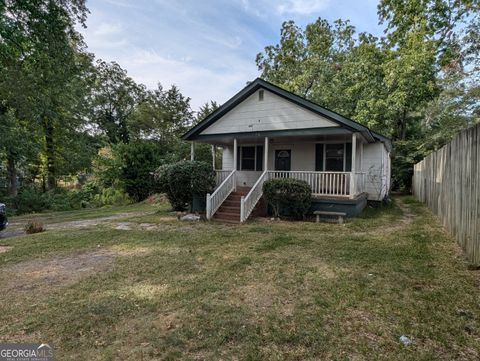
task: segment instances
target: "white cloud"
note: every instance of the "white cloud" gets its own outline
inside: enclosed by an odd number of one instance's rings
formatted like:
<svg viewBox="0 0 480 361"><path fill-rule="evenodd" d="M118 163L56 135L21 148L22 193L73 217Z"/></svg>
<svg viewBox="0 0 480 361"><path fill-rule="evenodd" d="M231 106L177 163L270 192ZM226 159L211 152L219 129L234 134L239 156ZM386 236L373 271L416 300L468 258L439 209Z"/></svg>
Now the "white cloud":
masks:
<svg viewBox="0 0 480 361"><path fill-rule="evenodd" d="M87 29L80 29L90 50L100 59L118 62L137 82L145 84L150 89L156 88L159 81L166 89L175 83L184 95L190 97L193 110L208 101L213 100L223 103L245 86L246 82L252 80L259 75L255 62L255 56L265 45L278 43L278 30L284 20L293 19L301 25L313 20L320 15L331 20L340 17L357 18L369 26L376 23L376 0L357 1L353 0L305 0L237 0L231 1L209 0L202 1L194 0L89 0L88 5L91 11ZM364 10L368 4L372 18L365 17Z"/></svg>
<svg viewBox="0 0 480 361"><path fill-rule="evenodd" d="M103 0L106 2L112 5L120 7L131 8L141 8L135 4L135 1L129 0Z"/></svg>
<svg viewBox="0 0 480 361"><path fill-rule="evenodd" d="M138 0L135 4L142 9L128 9L122 6L125 0L105 0L101 3L91 3L87 29L78 29L83 33L88 47L97 57L106 61L116 61L136 81L145 85L150 89L156 88L159 81L165 89L174 84L178 86L183 94L191 98L192 109L197 110L203 103L213 100L222 103L229 99L248 82L259 75L254 61L256 52L262 49L256 30L231 17L226 21L223 8L204 9L202 4L198 3L179 5L174 2L154 2Z"/></svg>
<svg viewBox="0 0 480 361"><path fill-rule="evenodd" d="M197 109L205 102L212 100L222 103L226 101L245 85L246 81L251 80L257 76L256 68L252 62L244 61L237 59L222 59L227 62L225 70L221 71L211 69L207 66L199 64L187 59L176 59L172 57L163 56L153 49L148 50L139 48L130 51L117 60L136 81L144 84L151 89L156 88L159 81L165 89L174 84L179 87L183 94L191 98L192 109Z"/></svg>
<svg viewBox="0 0 480 361"><path fill-rule="evenodd" d="M109 35L116 34L122 31L122 27L120 24L116 23L102 23L96 27L93 31L93 34L97 36L105 36Z"/></svg>
<svg viewBox="0 0 480 361"><path fill-rule="evenodd" d="M289 14L309 15L327 9L330 3L330 0L285 0L280 2L277 6L277 10L280 15Z"/></svg>
<svg viewBox="0 0 480 361"><path fill-rule="evenodd" d="M306 16L317 13L328 8L331 0L265 0L261 1L243 0L239 0L242 7L245 12L249 13L261 18L267 18L272 16L272 13L277 16L293 15Z"/></svg>

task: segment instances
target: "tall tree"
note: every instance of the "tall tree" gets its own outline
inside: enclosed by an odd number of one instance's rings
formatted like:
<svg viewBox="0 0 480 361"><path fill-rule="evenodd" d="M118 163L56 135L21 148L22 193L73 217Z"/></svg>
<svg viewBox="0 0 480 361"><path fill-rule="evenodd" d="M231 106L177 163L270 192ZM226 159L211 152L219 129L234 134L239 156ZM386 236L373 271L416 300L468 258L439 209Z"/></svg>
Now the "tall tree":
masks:
<svg viewBox="0 0 480 361"><path fill-rule="evenodd" d="M81 36L76 30L77 24L84 25L87 11L84 0L17 0L3 2L0 9L2 19L0 30L2 38L2 60L6 66L2 71L17 70L23 80L19 89L26 101L24 109L29 108L31 119L39 124L42 131L46 163L48 188L55 188L57 172L57 155L56 151L61 133L79 127L85 119L78 116L78 99L82 99L86 88L84 75L90 61L90 56L85 53Z"/></svg>
<svg viewBox="0 0 480 361"><path fill-rule="evenodd" d="M209 101L211 102L207 102L200 106L199 110L197 111L195 115L194 124L196 124L203 120L212 113L220 107L220 105L215 101Z"/></svg>
<svg viewBox="0 0 480 361"><path fill-rule="evenodd" d="M263 77L357 121L399 139L405 139L409 122L421 106L430 100L435 93L434 49L432 43L424 41L422 30L412 32L407 41L395 48L390 48L383 40L366 33L356 35L355 30L349 23L339 20L331 26L326 20L318 19L315 23L307 25L304 32L292 22L283 23L279 45L265 47L265 52L257 55L257 64Z"/></svg>
<svg viewBox="0 0 480 361"><path fill-rule="evenodd" d="M415 138L422 129L424 111L427 104L435 98L439 91L436 79L436 41L427 37L424 23L420 23L409 32L402 41L394 45L386 39L376 37L366 33L357 34L349 22L338 20L331 24L322 19L318 19L303 30L290 21L283 24L279 44L267 46L264 52L257 55L257 65L264 78L370 127L399 141Z"/></svg>
<svg viewBox="0 0 480 361"><path fill-rule="evenodd" d="M284 22L282 26L279 44L266 46L264 52L258 54L256 60L258 68L262 71L262 77L300 95L316 101L326 107L333 109L351 117L356 101L347 97L338 97L338 94L343 92L348 85L350 80L344 72L344 68L356 40L354 37L355 29L348 23L337 19L332 26L328 21L319 18L316 22L310 24L303 30L292 21Z"/></svg>
<svg viewBox="0 0 480 361"><path fill-rule="evenodd" d="M475 122L480 108L480 81L478 73L480 68L480 0L414 0L407 2L396 0L382 0L378 7L380 20L387 25L386 33L391 47L410 48L410 54L416 54L416 59L412 58L411 65L417 68L425 63L425 59L429 59L429 63L433 63L433 75L438 86L438 95L430 99L430 103L425 105L424 125L426 129L425 144L426 149L444 144L459 130ZM414 87L427 83L428 79L417 73L412 75ZM424 54L427 46L428 54ZM427 77L432 78L431 74Z"/></svg>
<svg viewBox="0 0 480 361"><path fill-rule="evenodd" d="M387 92L385 117L387 121L392 122L393 133L390 135L395 139L406 140L409 124L414 130L422 121L423 115L422 111L428 102L434 99L438 91L435 75L435 48L432 41L424 40L422 29L409 33L405 41L397 48L389 51L389 55L384 63L385 83Z"/></svg>
<svg viewBox="0 0 480 361"><path fill-rule="evenodd" d="M35 128L33 128L34 124L18 118L13 109L6 109L0 106L0 132L1 136L0 149L0 155L6 159L7 167L8 194L11 196L16 196L18 191L19 165L32 160L40 150L36 142L38 135Z"/></svg>
<svg viewBox="0 0 480 361"><path fill-rule="evenodd" d="M163 144L167 147L177 143L179 138L186 130L193 120L193 113L190 106L190 98L184 96L174 84L169 90L164 90L160 83L158 88L147 93L144 102L138 106L129 121L129 128L134 139L151 139Z"/></svg>
<svg viewBox="0 0 480 361"><path fill-rule="evenodd" d="M144 85L138 85L133 79L128 76L126 71L119 66L116 62L109 63L98 59L96 66L96 74L94 92L92 101L93 119L100 131L106 134L110 144L127 143L130 141L130 136L128 126L129 117L132 115L136 108L144 99L146 95L146 91Z"/></svg>

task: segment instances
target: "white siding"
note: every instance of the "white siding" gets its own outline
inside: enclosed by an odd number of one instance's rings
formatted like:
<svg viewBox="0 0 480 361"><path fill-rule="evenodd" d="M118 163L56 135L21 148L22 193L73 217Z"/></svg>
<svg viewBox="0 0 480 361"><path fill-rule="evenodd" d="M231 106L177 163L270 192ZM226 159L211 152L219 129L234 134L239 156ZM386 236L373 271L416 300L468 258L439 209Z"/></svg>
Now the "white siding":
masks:
<svg viewBox="0 0 480 361"><path fill-rule="evenodd" d="M261 171L238 171L237 174L237 185L240 186L252 187L258 179L262 173Z"/></svg>
<svg viewBox="0 0 480 361"><path fill-rule="evenodd" d="M233 146L227 146L223 148L222 153L222 170L233 170L234 168L234 161Z"/></svg>
<svg viewBox="0 0 480 361"><path fill-rule="evenodd" d="M366 174L366 190L369 200L382 200L388 193L390 185L390 156L382 142L370 144L364 144L363 170Z"/></svg>
<svg viewBox="0 0 480 361"><path fill-rule="evenodd" d="M290 149L291 151L291 171L315 171L315 142L303 142L299 143L269 144L268 167L269 170L274 170L275 166L275 150Z"/></svg>
<svg viewBox="0 0 480 361"><path fill-rule="evenodd" d="M258 91L254 93L227 113L213 124L204 130L201 134L216 134L265 131L329 127L335 127L339 126L325 118L303 108L264 89L264 101L259 101Z"/></svg>

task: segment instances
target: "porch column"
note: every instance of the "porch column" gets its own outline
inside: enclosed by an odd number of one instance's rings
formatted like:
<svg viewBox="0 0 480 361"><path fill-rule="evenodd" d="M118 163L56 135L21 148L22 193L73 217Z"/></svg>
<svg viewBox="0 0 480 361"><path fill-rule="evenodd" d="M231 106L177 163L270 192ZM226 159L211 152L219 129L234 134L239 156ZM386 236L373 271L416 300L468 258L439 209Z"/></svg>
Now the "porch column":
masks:
<svg viewBox="0 0 480 361"><path fill-rule="evenodd" d="M357 138L357 134L355 133L353 134L352 135L352 165L351 169L352 173L355 173L356 169L356 150Z"/></svg>
<svg viewBox="0 0 480 361"><path fill-rule="evenodd" d="M356 161L356 152L357 134L353 132L352 137L352 157L351 162L352 162L351 166L350 187L350 198L354 198L356 192L355 185L355 181Z"/></svg>
<svg viewBox="0 0 480 361"><path fill-rule="evenodd" d="M212 156L212 167L214 171L216 168L216 146L214 145L211 146Z"/></svg>
<svg viewBox="0 0 480 361"><path fill-rule="evenodd" d="M362 172L363 172L363 156L364 146L364 142L362 142L364 141L360 142L360 164L359 171Z"/></svg>
<svg viewBox="0 0 480 361"><path fill-rule="evenodd" d="M269 138L267 137L265 137L264 144L264 169L265 171L268 170L268 152Z"/></svg>
<svg viewBox="0 0 480 361"><path fill-rule="evenodd" d="M195 146L193 140L191 143L191 161L194 161Z"/></svg>
<svg viewBox="0 0 480 361"><path fill-rule="evenodd" d="M238 139L234 138L234 145L233 143L234 149L234 156L233 163L234 161L233 169L236 170L237 170L237 156L238 158L237 151L237 140Z"/></svg>

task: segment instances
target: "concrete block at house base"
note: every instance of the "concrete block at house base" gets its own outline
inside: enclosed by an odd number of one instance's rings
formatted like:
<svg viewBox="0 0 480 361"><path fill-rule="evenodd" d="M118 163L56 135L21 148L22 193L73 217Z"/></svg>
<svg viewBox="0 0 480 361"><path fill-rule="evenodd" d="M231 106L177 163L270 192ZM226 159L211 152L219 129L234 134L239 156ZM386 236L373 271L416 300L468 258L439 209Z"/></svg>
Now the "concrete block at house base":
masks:
<svg viewBox="0 0 480 361"><path fill-rule="evenodd" d="M198 221L200 220L200 216L193 214L187 214L181 217L180 216L180 220L185 221Z"/></svg>

